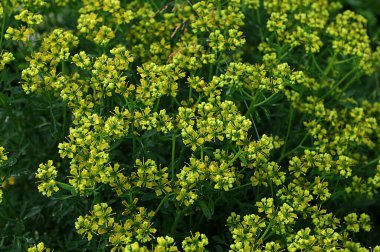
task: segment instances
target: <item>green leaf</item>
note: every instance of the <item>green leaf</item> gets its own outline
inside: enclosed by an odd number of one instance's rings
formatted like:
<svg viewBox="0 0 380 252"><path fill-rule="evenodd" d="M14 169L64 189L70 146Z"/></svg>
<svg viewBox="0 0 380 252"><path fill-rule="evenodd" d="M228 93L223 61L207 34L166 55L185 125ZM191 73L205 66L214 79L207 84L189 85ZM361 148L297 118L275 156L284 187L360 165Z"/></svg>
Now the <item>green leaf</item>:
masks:
<svg viewBox="0 0 380 252"><path fill-rule="evenodd" d="M221 247L223 246L217 245L215 247L216 252L221 252L226 251Z"/></svg>
<svg viewBox="0 0 380 252"><path fill-rule="evenodd" d="M154 193L146 193L142 195L141 200L142 201L149 201L154 199L157 198L156 194Z"/></svg>
<svg viewBox="0 0 380 252"><path fill-rule="evenodd" d="M77 195L77 193L73 186L70 185L65 183L59 182L57 182L57 185L66 190L71 192L72 195L75 196Z"/></svg>
<svg viewBox="0 0 380 252"><path fill-rule="evenodd" d="M243 156L239 156L239 159L244 163L242 164L247 165L248 163L248 162Z"/></svg>
<svg viewBox="0 0 380 252"><path fill-rule="evenodd" d="M53 198L59 200L66 200L74 197L74 195L64 195L60 196L55 196L51 198Z"/></svg>
<svg viewBox="0 0 380 252"><path fill-rule="evenodd" d="M144 133L141 137L141 139L146 139L151 137L157 134L157 131L155 130L152 130L148 131L144 132Z"/></svg>
<svg viewBox="0 0 380 252"><path fill-rule="evenodd" d="M212 235L212 240L219 244L228 246L228 245L225 240L224 236L220 235L214 235L213 237Z"/></svg>
<svg viewBox="0 0 380 252"><path fill-rule="evenodd" d="M9 102L7 96L1 92L0 93L0 105L2 106L6 106Z"/></svg>
<svg viewBox="0 0 380 252"><path fill-rule="evenodd" d="M30 211L23 217L23 220L27 219L36 215L40 213L41 213L42 209L42 206L35 206L33 207L32 207Z"/></svg>
<svg viewBox="0 0 380 252"><path fill-rule="evenodd" d="M17 158L13 157L9 158L8 160L4 161L2 165L1 164L0 168L10 167L16 164L17 162Z"/></svg>
<svg viewBox="0 0 380 252"><path fill-rule="evenodd" d="M200 207L207 220L210 220L211 219L213 214L211 210L208 205L207 205L205 201L200 201L199 204Z"/></svg>

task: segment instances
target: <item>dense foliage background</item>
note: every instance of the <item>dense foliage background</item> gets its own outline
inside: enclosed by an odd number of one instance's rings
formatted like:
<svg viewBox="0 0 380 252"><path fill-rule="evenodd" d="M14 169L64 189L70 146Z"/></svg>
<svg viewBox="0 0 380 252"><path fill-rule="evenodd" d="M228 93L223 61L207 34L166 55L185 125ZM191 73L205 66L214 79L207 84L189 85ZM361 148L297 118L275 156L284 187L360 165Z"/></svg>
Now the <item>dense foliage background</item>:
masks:
<svg viewBox="0 0 380 252"><path fill-rule="evenodd" d="M246 239L253 241L260 238L286 246L297 240L296 233L317 218L301 217L306 208L294 212L299 216L293 227L279 235L268 212L261 213L256 204L264 198L275 198L276 212L284 201L276 193L288 186L295 176L288 168L293 157L298 156L302 162L316 163L317 158L304 150L315 151L320 155L318 162L326 161L325 166L331 165L333 170L341 155L349 157L352 176L325 172L315 167L300 175L299 184L314 187L317 176L328 182L329 197L323 201L317 192L306 204L333 214L343 221L335 228L340 235L350 234L344 241L360 242L363 247L370 248L380 244L380 197L377 192L380 186L379 146L380 84L379 68L380 64L380 1L350 0L331 3L324 27L304 26L307 35L285 37L287 32L296 31L298 25L292 9L284 10L265 1L119 1L127 13L116 21L112 9L116 1L104 1L111 3L108 11L96 9L103 1L42 1L13 0L2 2L0 50L1 65L8 63L0 71L0 143L9 158L1 163L2 199L0 206L0 251L23 251L40 242L59 251L107 251L111 249L108 233L100 231L89 240L86 232L79 235L75 224L79 217L94 211L94 205L105 202L112 207L115 219L123 220L122 212L134 204L134 196L139 198L137 205L156 212L152 222L156 237L169 235L174 238L179 249L184 239L200 232L208 237L208 251L228 251L239 238L234 237L226 222L233 211L242 216L259 214L269 227ZM130 97L120 92L108 97L106 89L99 90L95 87L72 89L69 96L83 91L94 97L94 112L104 119L116 114L113 107L128 108L131 112L151 108L153 113L165 109L173 120L174 131L164 122L163 129L133 123L131 118L129 134L110 139L109 163L121 163L127 177L138 177L135 160L152 160L168 169L170 190L160 195L146 186L135 186L140 182L128 181L135 187L118 194L113 186L100 182L88 193L68 181L74 176L69 172L72 165L70 155L62 158L60 144L70 142L69 136L89 110L80 113L76 103L63 97L63 88L42 84L34 89L24 71L34 65L43 65L33 81L48 76L58 83L63 75L63 86L91 79L93 72L72 59L82 51L91 57L91 64L104 53L111 57L110 50L121 45L129 51L125 65L116 75L126 76L121 82L144 87L141 81L152 72L152 83L177 82L176 96L170 91L149 103L151 94L139 97L131 87ZM242 128L237 134L242 141L227 136L193 144L187 142L186 127L180 128L176 120L180 107L192 108L202 118L201 109L194 108L203 102L215 105L219 99L232 101L238 108L222 113L236 115L231 124L222 127ZM231 188L227 181L227 190L213 187L216 180L208 177L196 185L197 200L188 204L176 198L181 187L178 178L170 173L172 168L178 175L191 161L191 157L207 164L205 156L216 159L214 149L226 150L221 154L235 176ZM336 23L336 17L349 9L368 19L363 32L369 36L367 42L363 34L352 43L371 50L372 56L367 58L360 52L344 52L344 46L340 51L332 46L339 36L327 30L344 27L360 34L363 22L354 15L348 24ZM36 178L37 168L52 159L59 173L55 179L60 190L47 197L37 190L41 180ZM71 42L69 56L55 55L54 46L62 36ZM42 16L44 20L38 24L15 17L25 9ZM352 225L344 218L351 213L366 214L371 218L371 230L366 230L365 216ZM11 27L17 29L22 26L35 29L26 39L9 36ZM260 163L255 167L262 151L267 159L263 163L276 162L281 168L277 173ZM339 153L343 137L335 142L334 137L347 130L348 148ZM219 20L209 20L208 8L227 13ZM49 36L58 28L72 32L78 41L66 35ZM90 16L82 17L87 13L98 13L99 22L91 30ZM305 11L307 20L311 7L305 1L282 1L306 4L296 11ZM102 25L109 26L115 34L107 43L108 29L99 35ZM12 52L14 60L6 63L3 52ZM38 53L54 55L47 64ZM261 77L272 81L268 87L262 87ZM281 19L286 12L289 18L284 29ZM341 242L340 247L353 248L357 245ZM154 239L145 244L149 249L158 242ZM264 134L274 138L264 141L260 142ZM296 71L302 71L306 74L297 79ZM104 97L96 98L95 92L104 92ZM249 129L244 129L244 120L250 121ZM257 241L255 249L266 249ZM353 231L356 224L360 226L361 232ZM206 122L218 114L208 114ZM80 25L90 27L81 32ZM335 119L326 119L329 112ZM317 38L309 37L315 30ZM293 208L304 203L294 202ZM322 5L328 1L314 1ZM323 44L317 47L319 37ZM58 64L51 63L56 56ZM300 94L300 100L291 100ZM127 216L133 215L133 206ZM217 31L225 35L222 40ZM321 128L328 129L323 135ZM88 121L95 124L96 118Z"/></svg>

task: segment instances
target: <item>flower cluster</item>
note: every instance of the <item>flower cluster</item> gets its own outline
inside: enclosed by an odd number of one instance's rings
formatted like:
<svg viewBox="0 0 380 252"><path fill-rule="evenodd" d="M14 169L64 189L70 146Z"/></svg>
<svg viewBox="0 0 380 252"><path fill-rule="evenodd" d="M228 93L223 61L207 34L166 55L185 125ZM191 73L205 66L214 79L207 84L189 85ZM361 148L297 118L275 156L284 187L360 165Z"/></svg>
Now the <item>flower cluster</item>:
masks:
<svg viewBox="0 0 380 252"><path fill-rule="evenodd" d="M374 70L371 59L372 53L370 43L370 39L366 31L366 25L367 21L364 17L354 13L354 12L348 10L341 14L338 14L334 23L333 23L327 28L327 32L333 39L332 44L332 48L338 53L340 53L346 57L354 56L359 62L359 67L365 72L369 74L373 72Z"/></svg>
<svg viewBox="0 0 380 252"><path fill-rule="evenodd" d="M8 160L7 153L8 152L6 152L4 147L0 146L0 165L2 165L4 161L7 161Z"/></svg>
<svg viewBox="0 0 380 252"><path fill-rule="evenodd" d="M368 215L362 213L358 219L357 213L352 213L344 217L344 223L330 213L326 213L327 210L311 207L305 211L300 211L285 203L277 207L275 207L273 198L263 198L261 201L256 203L259 215L251 214L242 217L233 212L227 220L227 225L231 231L234 242L231 246L231 251L280 251L286 248L281 241L274 241L264 242L268 236L276 235L287 234L287 244L286 249L290 251L298 251L302 250L309 251L315 250L320 251L327 251L342 247L347 248L343 251L349 251L353 247L365 251L369 251L362 247L358 243L354 243L347 239L348 232L357 232L362 229L368 232L371 228ZM312 227L308 227L298 230L294 230L297 220L301 218L312 223ZM376 246L373 251L380 249L380 246Z"/></svg>
<svg viewBox="0 0 380 252"><path fill-rule="evenodd" d="M7 28L4 38L16 41L29 42L33 40L33 37L36 33L36 27L43 22L43 15L39 14L39 9L47 7L47 3L43 0L39 0L35 1L15 1L11 3L4 4L4 6L0 6L0 16L5 10L7 14L14 14L14 20L17 20L17 26L10 26Z"/></svg>
<svg viewBox="0 0 380 252"><path fill-rule="evenodd" d="M14 57L12 53L10 52L2 52L0 55L0 70L3 70L4 69L6 64L8 64L14 60Z"/></svg>
<svg viewBox="0 0 380 252"><path fill-rule="evenodd" d="M318 53L324 44L321 37L324 29L329 19L329 5L327 0L322 0L314 1L310 0L304 1L264 1L264 7L270 15L266 24L268 30L275 33L278 40L287 44L292 47L303 46L307 53Z"/></svg>
<svg viewBox="0 0 380 252"><path fill-rule="evenodd" d="M49 252L53 251L49 248L45 247L45 244L42 242L39 243L31 247L29 247L27 251L30 252Z"/></svg>
<svg viewBox="0 0 380 252"><path fill-rule="evenodd" d="M56 168L53 164L53 160L49 160L46 164L40 164L35 177L39 180L38 190L44 195L50 197L53 193L58 191L59 189L56 180L58 172Z"/></svg>

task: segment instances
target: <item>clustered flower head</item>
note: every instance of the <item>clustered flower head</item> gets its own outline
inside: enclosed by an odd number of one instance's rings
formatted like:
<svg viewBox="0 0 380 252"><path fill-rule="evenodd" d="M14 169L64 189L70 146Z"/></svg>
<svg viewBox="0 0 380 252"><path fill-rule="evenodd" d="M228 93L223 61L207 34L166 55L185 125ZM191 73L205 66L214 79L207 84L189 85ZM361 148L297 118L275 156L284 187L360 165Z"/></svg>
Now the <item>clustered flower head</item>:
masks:
<svg viewBox="0 0 380 252"><path fill-rule="evenodd" d="M49 252L53 251L49 248L45 247L45 244L42 242L39 243L33 246L29 247L27 251L30 252Z"/></svg>
<svg viewBox="0 0 380 252"><path fill-rule="evenodd" d="M14 60L14 57L12 53L10 52L1 52L0 57L0 70L3 70L4 69L6 64L8 64Z"/></svg>
<svg viewBox="0 0 380 252"><path fill-rule="evenodd" d="M0 18L8 10L14 21L7 29L4 38L33 48L25 59L27 66L21 71L20 82L25 93L52 94L56 100L64 103L70 112L70 128L64 140L58 144L59 157L39 165L36 170L37 189L48 198L67 189L73 197L94 198L89 209L75 220L75 230L83 239L101 241L112 251L211 251L212 237L195 225L187 229L178 226L200 213L210 220L221 209L214 209L215 203L233 195L243 195L238 209L222 215L231 244L222 244L231 251L370 251L352 238L352 233L371 231L372 226L369 214L356 212L343 214L332 212L332 204L358 196L371 199L379 192L380 184L379 139L380 103L364 99L358 101L349 94L350 85L361 76L371 74L380 67L380 49L373 51L367 34L365 18L350 11L340 12L341 4L324 0L242 1L174 1L163 4L155 1L83 0L78 2L76 26L71 30L61 27L41 28L51 1L13 1L21 4L15 8L0 4ZM9 66L14 57L9 50L0 53L0 70ZM49 251L42 242L27 251ZM75 1L68 0L55 3L69 8ZM7 158L0 147L0 163ZM171 230L161 218L171 219ZM352 64L348 71L342 62ZM258 17L252 22L250 12Z"/></svg>
<svg viewBox="0 0 380 252"><path fill-rule="evenodd" d="M5 150L6 149L2 146L0 146L0 165L1 165L5 162L3 161L7 161L8 160L7 153Z"/></svg>
<svg viewBox="0 0 380 252"><path fill-rule="evenodd" d="M374 70L371 59L372 55L372 52L369 41L370 39L366 31L366 26L367 20L362 16L355 13L349 10L337 15L335 23L331 24L327 29L328 34L333 37L332 47L336 52L341 54L346 57L349 56L354 56L359 62L359 67L365 72L369 74L373 72Z"/></svg>
<svg viewBox="0 0 380 252"><path fill-rule="evenodd" d="M13 26L10 26L6 29L4 37L15 41L19 41L28 42L32 40L36 30L35 31L36 26L43 22L43 15L39 14L39 9L47 8L48 4L43 0L38 0L34 1L17 1L6 3L4 2L2 6L0 6L0 16L10 13L14 14L14 20L17 20Z"/></svg>
<svg viewBox="0 0 380 252"><path fill-rule="evenodd" d="M46 164L40 164L38 169L37 172L36 177L38 180L39 186L38 184L38 189L42 194L47 196L50 197L53 193L58 191L59 189L56 180L58 172L56 168L53 164L53 160L49 160Z"/></svg>

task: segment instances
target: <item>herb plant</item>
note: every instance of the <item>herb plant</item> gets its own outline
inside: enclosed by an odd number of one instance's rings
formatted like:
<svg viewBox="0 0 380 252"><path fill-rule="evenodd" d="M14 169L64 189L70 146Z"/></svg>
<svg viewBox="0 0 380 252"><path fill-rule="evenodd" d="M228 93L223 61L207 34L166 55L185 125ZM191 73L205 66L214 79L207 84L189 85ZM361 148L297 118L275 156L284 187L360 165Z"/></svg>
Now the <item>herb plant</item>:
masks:
<svg viewBox="0 0 380 252"><path fill-rule="evenodd" d="M0 247L6 250L51 251L266 251L380 251L380 220L376 213L380 208L378 192L380 187L380 91L379 87L380 51L379 40L369 35L366 18L337 1L317 0L141 1L103 0L8 0L0 2L0 105L1 138L0 144L0 175L2 182L0 193Z"/></svg>

